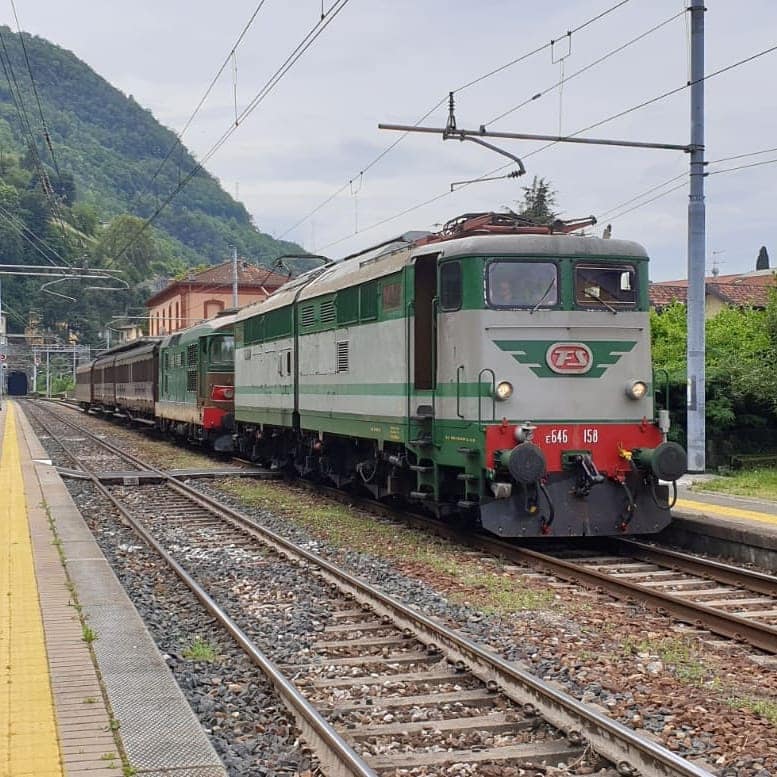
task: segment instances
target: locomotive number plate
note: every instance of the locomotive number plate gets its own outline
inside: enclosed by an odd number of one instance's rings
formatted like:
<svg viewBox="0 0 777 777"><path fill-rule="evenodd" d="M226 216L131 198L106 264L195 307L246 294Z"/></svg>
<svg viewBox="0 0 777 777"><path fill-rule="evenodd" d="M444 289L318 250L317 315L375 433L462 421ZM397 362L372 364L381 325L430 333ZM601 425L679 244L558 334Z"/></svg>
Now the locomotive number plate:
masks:
<svg viewBox="0 0 777 777"><path fill-rule="evenodd" d="M566 444L569 440L569 431L565 428L553 428L545 434L544 440L545 444L551 445L552 444Z"/></svg>
<svg viewBox="0 0 777 777"><path fill-rule="evenodd" d="M569 428L559 427L547 430L543 436L543 442L547 445L564 445L569 443L572 439L573 435ZM582 443L588 445L599 442L599 429L594 427L575 427L574 436L579 441L582 434Z"/></svg>

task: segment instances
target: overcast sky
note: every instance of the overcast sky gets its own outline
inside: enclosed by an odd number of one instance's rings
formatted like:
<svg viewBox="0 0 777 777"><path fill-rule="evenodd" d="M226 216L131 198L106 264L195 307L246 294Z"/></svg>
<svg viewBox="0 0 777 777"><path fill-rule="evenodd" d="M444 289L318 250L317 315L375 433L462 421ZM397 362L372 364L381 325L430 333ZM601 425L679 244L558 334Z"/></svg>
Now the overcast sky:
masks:
<svg viewBox="0 0 777 777"><path fill-rule="evenodd" d="M551 181L564 218L596 214L600 229L612 222L614 236L643 242L653 258L653 280L686 277L687 177L648 193L645 200L682 183L680 189L623 215L618 205L687 171L688 159L682 152L557 145L532 155L543 143L501 140L502 147L526 159L527 177L470 185L446 196L452 182L477 178L508 161L476 145L411 134L362 176L358 174L398 137L377 128L379 121L413 124L450 91L556 38L563 41L457 94L457 126L474 129L542 91L543 96L488 127L493 130L546 134L571 133L688 82L690 76L686 0L630 0L568 38L564 34L617 4L618 0L559 0L547 3L494 0L471 2L432 0L350 0L303 57L206 165L246 205L261 230L337 258L411 229L431 229L459 213L514 207L535 174ZM71 50L116 87L132 96L175 132L181 130L256 7L259 0L134 0L133 4L111 0L15 0L22 29ZM753 270L759 247L766 244L777 267L777 163L707 177L707 270L716 259L722 274ZM777 51L706 81L708 161L777 147ZM241 112L321 16L321 0L266 0L236 54L237 109ZM706 74L777 44L777 4L772 0L708 0ZM689 140L689 89L595 129L587 136L682 143ZM182 140L201 159L234 120L234 68L229 66ZM566 83L561 93L552 85L674 16L678 18ZM709 172L777 158L776 151L709 166ZM351 179L354 184L293 230L294 224ZM447 108L441 107L423 124L443 127ZM16 29L9 2L2 21ZM439 195L434 203L397 215Z"/></svg>

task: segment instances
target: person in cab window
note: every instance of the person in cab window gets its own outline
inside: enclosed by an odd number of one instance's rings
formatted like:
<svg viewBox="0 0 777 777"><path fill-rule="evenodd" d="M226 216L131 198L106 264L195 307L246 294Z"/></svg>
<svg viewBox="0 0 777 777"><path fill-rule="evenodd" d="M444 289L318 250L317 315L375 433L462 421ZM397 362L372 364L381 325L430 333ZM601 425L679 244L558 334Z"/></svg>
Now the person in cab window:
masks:
<svg viewBox="0 0 777 777"><path fill-rule="evenodd" d="M507 279L501 279L496 285L493 295L493 303L500 306L509 306L519 304L511 281Z"/></svg>

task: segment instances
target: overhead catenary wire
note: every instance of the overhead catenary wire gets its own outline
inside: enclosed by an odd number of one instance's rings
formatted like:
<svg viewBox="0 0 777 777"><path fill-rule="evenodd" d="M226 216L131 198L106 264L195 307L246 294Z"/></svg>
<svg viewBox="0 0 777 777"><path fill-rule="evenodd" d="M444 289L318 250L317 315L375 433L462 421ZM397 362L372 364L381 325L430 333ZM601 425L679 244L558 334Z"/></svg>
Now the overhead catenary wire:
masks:
<svg viewBox="0 0 777 777"><path fill-rule="evenodd" d="M32 68L17 12L14 0L11 0L11 5L19 36L30 80L37 105L45 140L57 175L62 186L62 178L59 166L56 157L47 124L44 115Z"/></svg>
<svg viewBox="0 0 777 777"><path fill-rule="evenodd" d="M642 198L655 191L671 184L683 178L687 178L688 172L683 173L665 180L622 202L602 212L599 216L600 220L608 219L610 214L618 212L624 207ZM764 149L723 157L708 161L706 165L710 166L730 161L757 156L777 151L777 146ZM761 164L768 164L772 162L768 160L754 165L745 165L725 170L706 173L708 175L713 175L732 170L745 169L751 166L758 166ZM680 188L680 185L664 193L668 194Z"/></svg>
<svg viewBox="0 0 777 777"><path fill-rule="evenodd" d="M410 133L406 132L400 135L356 174L300 219L281 233L278 238L283 238L311 218L330 202L350 187L353 181L362 176L398 146ZM467 82L452 90L454 95L466 90L552 47L559 39L551 40ZM631 0L622 0L618 2L566 32L563 37L579 32L627 4ZM449 96L445 95L419 118L415 121L413 126L417 126L448 101Z"/></svg>
<svg viewBox="0 0 777 777"><path fill-rule="evenodd" d="M59 209L44 165L40 157L35 136L25 105L21 88L15 73L5 38L0 30L0 45L2 52L0 59L15 108L19 118L22 133L25 137L36 168L42 189L53 218L59 222L64 242L69 243L63 218Z"/></svg>
<svg viewBox="0 0 777 777"><path fill-rule="evenodd" d="M268 80L234 122L211 147L201 159L136 231L117 254L116 258L122 256L131 246L153 223L170 203L226 142L248 116L256 109L300 58L304 54L342 10L351 0L335 0L282 64Z"/></svg>
<svg viewBox="0 0 777 777"><path fill-rule="evenodd" d="M685 14L684 10L669 17L635 37L611 50L574 72L565 76L550 86L538 92L483 124L482 126L486 127L512 114L521 108L542 97L549 92L561 87L577 77L583 74L661 29Z"/></svg>
<svg viewBox="0 0 777 777"><path fill-rule="evenodd" d="M225 69L235 55L238 48L267 0L260 0L253 12L241 31L198 103L186 122L182 130L178 133L173 143L151 177L146 183L142 191L137 193L131 210L135 209L140 198L147 193L149 189L161 172L165 165L177 148L181 146L183 137L202 108Z"/></svg>
<svg viewBox="0 0 777 777"><path fill-rule="evenodd" d="M566 136L571 138L610 122L655 103L690 87L693 82L688 83L611 115ZM383 225L452 194L449 190L441 194L409 207L395 214L360 229L361 234ZM706 81L773 52L777 50L777 44L721 68L706 75L697 81ZM495 175L512 166L511 162L492 169L475 179L464 184L456 191L461 190L485 178ZM521 156L526 159L560 143L560 140L553 140ZM320 250L324 251L353 237L353 232L323 246Z"/></svg>
<svg viewBox="0 0 777 777"><path fill-rule="evenodd" d="M685 187L687 185L684 181L683 183L659 194L645 201L639 203L628 209L607 218L608 221L613 221L654 201ZM777 164L777 158L765 160L744 165L737 166L707 173L710 176L731 173L756 167ZM640 199L638 197L633 199Z"/></svg>
<svg viewBox="0 0 777 777"><path fill-rule="evenodd" d="M23 221L0 205L0 217L5 218L13 230L17 232L23 239L30 243L37 252L52 265L57 266L57 262L51 258L51 254L64 265L68 264L62 256L49 244L43 239L37 236Z"/></svg>

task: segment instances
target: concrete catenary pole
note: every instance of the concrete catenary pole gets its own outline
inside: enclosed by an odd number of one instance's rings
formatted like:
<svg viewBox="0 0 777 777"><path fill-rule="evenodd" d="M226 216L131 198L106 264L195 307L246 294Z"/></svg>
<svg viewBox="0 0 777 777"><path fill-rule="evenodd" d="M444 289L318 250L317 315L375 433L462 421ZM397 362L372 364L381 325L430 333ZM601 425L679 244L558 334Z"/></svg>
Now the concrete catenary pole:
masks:
<svg viewBox="0 0 777 777"><path fill-rule="evenodd" d="M704 188L705 165L704 155L704 0L690 0L691 26L691 59L690 116L691 133L690 172L690 192L688 208L688 293L687 316L687 442L689 472L703 472L706 466L705 439L705 274L706 239Z"/></svg>
<svg viewBox="0 0 777 777"><path fill-rule="evenodd" d="M232 264L232 308L238 308L238 282L237 259L237 247L233 245Z"/></svg>

